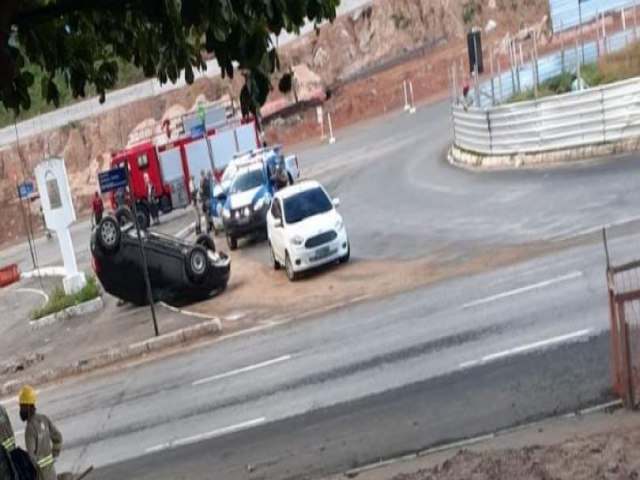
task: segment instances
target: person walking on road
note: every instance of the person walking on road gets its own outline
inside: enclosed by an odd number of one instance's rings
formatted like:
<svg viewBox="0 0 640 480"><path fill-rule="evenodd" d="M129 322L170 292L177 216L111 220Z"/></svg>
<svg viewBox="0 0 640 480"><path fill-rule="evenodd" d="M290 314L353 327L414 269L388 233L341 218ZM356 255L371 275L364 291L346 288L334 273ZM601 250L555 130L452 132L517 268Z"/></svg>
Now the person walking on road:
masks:
<svg viewBox="0 0 640 480"><path fill-rule="evenodd" d="M104 204L102 199L96 190L92 204L94 226L98 226L102 219L104 210Z"/></svg>
<svg viewBox="0 0 640 480"><path fill-rule="evenodd" d="M201 170L200 185L200 199L202 212L205 213L206 207L210 193L210 176L207 175L204 170Z"/></svg>
<svg viewBox="0 0 640 480"><path fill-rule="evenodd" d="M159 224L159 208L157 195L156 188L150 180L149 175L145 173L144 178L147 191L147 200L149 207L150 213L153 219L154 224L157 225Z"/></svg>
<svg viewBox="0 0 640 480"><path fill-rule="evenodd" d="M40 414L36 412L36 404L37 396L35 390L30 386L25 386L19 394L20 416L23 422L26 422L25 437L26 448L29 455L34 463L37 467L38 475L38 480L57 480L57 477L54 464L61 451L63 438L59 431L47 416Z"/></svg>
<svg viewBox="0 0 640 480"><path fill-rule="evenodd" d="M191 175L189 183L189 188L191 197L194 207L198 208L197 207L197 202L198 190L196 184L195 179L193 175Z"/></svg>

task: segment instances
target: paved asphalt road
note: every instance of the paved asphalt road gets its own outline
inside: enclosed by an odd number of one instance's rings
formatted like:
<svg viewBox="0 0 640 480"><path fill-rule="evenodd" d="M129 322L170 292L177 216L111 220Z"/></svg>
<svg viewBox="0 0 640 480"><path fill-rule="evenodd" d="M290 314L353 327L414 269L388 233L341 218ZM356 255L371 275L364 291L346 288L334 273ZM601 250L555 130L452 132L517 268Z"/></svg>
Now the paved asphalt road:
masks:
<svg viewBox="0 0 640 480"><path fill-rule="evenodd" d="M575 409L609 399L607 312L602 246L596 241L540 259L349 308L311 321L283 325L216 342L192 352L125 371L47 390L42 395L42 409L59 422L68 442L60 467L101 466L94 478L210 478L220 472L220 478L296 478L346 469L378 458ZM394 115L339 134L339 143L299 152L305 174L325 180L333 193L340 195L356 258L417 257L435 251L464 258L477 248L565 237L637 216L638 159L546 171L479 174L455 170L441 160L450 136L445 103L420 109L415 116ZM637 234L613 242L620 255L634 257ZM247 249L249 255L263 255L264 245ZM245 464L258 466L250 473Z"/></svg>
<svg viewBox="0 0 640 480"><path fill-rule="evenodd" d="M342 201L341 210L350 233L354 254L358 258L413 258L436 252L449 256L461 256L486 246L513 244L568 237L599 229L605 224L618 223L640 218L640 158L624 158L612 161L547 170L494 173L474 173L452 168L443 160L451 138L448 104L442 103L419 109L415 115L393 114L345 132L337 132L339 143L312 147L298 152L303 177L320 179ZM75 227L73 237L79 252L81 268L88 268L88 227L81 225ZM16 258L23 268L29 268L30 258L25 244L0 253L0 265ZM42 265L60 264L60 258L54 242L41 241L39 251ZM264 243L250 244L241 242L244 254L268 262L268 253ZM194 219L183 211L174 213L171 228L177 231Z"/></svg>
<svg viewBox="0 0 640 480"><path fill-rule="evenodd" d="M332 473L388 456L482 433L610 400L606 295L604 285L602 246L591 244L507 268L451 281L384 300L351 307L318 319L282 325L236 337L220 340L181 355L111 374L45 390L41 395L41 410L51 415L65 434L65 450L60 466L77 470L90 464L101 466L93 478L211 478L206 472L216 472L216 478L309 478L318 473ZM631 252L639 236L618 238L613 246L621 252ZM17 408L11 403L9 412L17 423ZM258 468L249 476L246 463Z"/></svg>

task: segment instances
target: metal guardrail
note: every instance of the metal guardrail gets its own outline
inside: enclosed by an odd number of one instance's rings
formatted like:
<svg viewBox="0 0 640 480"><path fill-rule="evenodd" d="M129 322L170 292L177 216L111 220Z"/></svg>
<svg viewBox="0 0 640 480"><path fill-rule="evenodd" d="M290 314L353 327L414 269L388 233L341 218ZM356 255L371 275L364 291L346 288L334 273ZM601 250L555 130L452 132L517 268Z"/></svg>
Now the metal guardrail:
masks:
<svg viewBox="0 0 640 480"><path fill-rule="evenodd" d="M640 137L640 79L633 79L618 83L582 91L484 110L471 108L466 110L462 105L454 105L452 109L454 144L461 149L487 155L515 155L521 153L535 153L625 140Z"/></svg>

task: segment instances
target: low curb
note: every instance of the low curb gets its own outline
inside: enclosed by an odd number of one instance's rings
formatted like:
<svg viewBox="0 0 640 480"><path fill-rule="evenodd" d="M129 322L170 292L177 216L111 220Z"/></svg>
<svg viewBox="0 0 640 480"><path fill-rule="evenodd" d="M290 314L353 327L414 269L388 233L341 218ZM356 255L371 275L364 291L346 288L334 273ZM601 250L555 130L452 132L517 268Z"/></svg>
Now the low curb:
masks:
<svg viewBox="0 0 640 480"><path fill-rule="evenodd" d="M66 277L66 272L63 266L53 266L51 267L44 267L34 270L26 272L22 272L20 276L22 279L35 278L44 277L42 278L61 277Z"/></svg>
<svg viewBox="0 0 640 480"><path fill-rule="evenodd" d="M190 235L196 231L196 222L194 222L190 224L185 228L176 233L176 237L181 239L183 240L190 236Z"/></svg>
<svg viewBox="0 0 640 480"><path fill-rule="evenodd" d="M640 139L635 138L627 140L610 143L587 145L551 151L530 153L526 152L520 152L516 154L490 155L475 152L459 148L455 144L451 146L447 154L447 160L451 165L469 170L478 171L486 170L491 171L510 170L522 168L533 168L557 166L603 157L608 157L628 153L637 152L640 148Z"/></svg>
<svg viewBox="0 0 640 480"><path fill-rule="evenodd" d="M36 320L31 320L29 324L32 330L37 330L44 327L49 326L64 320L78 316L93 313L104 308L104 302L101 296L83 303L69 307L61 311L41 318Z"/></svg>
<svg viewBox="0 0 640 480"><path fill-rule="evenodd" d="M9 381L0 386L0 396L6 396L14 393L26 384L37 385L54 381L68 376L87 372L113 365L120 362L172 347L201 337L218 334L223 330L219 318L214 318L195 325L143 341L135 343L125 347L115 348L76 362L70 365L54 368L29 376Z"/></svg>

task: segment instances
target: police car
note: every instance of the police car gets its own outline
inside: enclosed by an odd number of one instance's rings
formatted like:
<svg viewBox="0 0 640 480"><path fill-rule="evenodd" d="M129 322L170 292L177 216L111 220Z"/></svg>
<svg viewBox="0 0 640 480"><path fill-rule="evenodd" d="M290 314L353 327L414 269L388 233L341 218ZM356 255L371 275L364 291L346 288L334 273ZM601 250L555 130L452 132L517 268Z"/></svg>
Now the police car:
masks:
<svg viewBox="0 0 640 480"><path fill-rule="evenodd" d="M243 220L239 226L230 213L241 205L245 208L253 205L251 201L246 200L252 193L246 193L248 188L255 195L264 196L269 205L275 189L273 176L276 171L284 170L287 176L288 184L293 184L299 177L298 159L295 155L284 157L281 145L247 152L237 155L228 166L220 182L214 186L209 204L210 208L208 221L210 230L217 232L225 231L229 247L233 249L237 248L237 238L265 229L263 224L258 217L247 220ZM240 183L231 191L232 186L239 175L246 174L248 170L261 168L264 172L264 177L260 180L262 188L254 187L250 188Z"/></svg>

